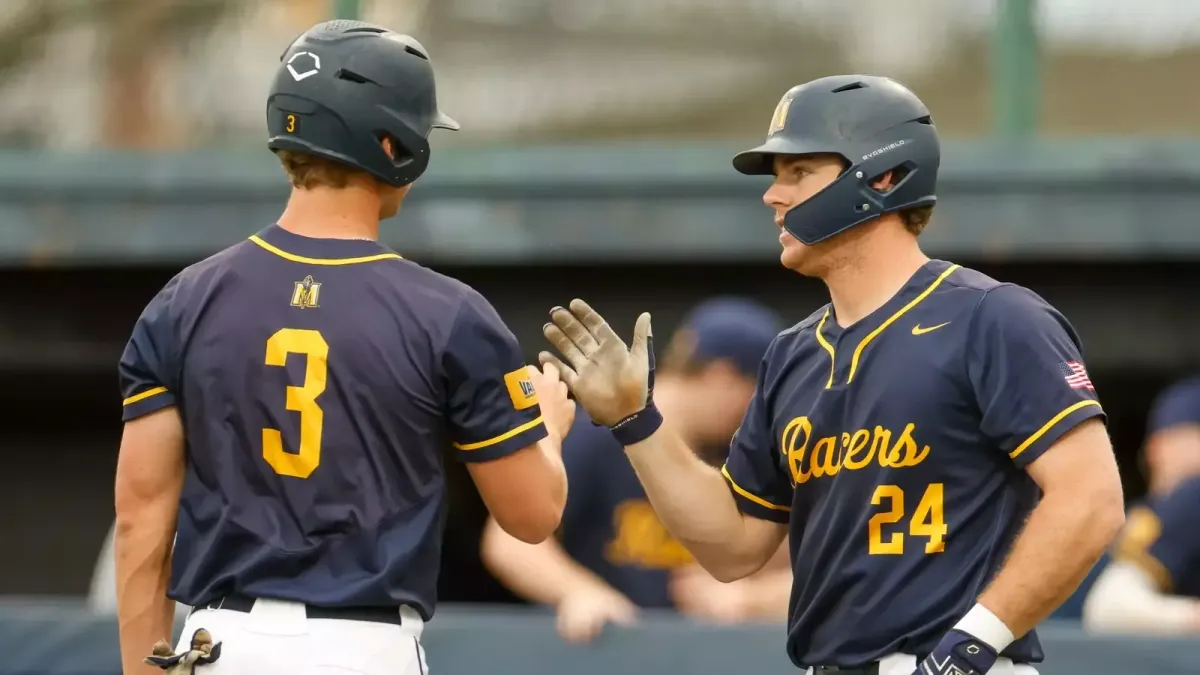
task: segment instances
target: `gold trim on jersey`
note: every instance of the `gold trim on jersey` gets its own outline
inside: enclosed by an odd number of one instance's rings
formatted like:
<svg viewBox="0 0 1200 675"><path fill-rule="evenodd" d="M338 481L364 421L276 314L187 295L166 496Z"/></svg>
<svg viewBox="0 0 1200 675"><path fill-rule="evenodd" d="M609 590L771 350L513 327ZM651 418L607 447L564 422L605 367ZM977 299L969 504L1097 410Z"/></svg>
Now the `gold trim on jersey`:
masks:
<svg viewBox="0 0 1200 675"><path fill-rule="evenodd" d="M865 348L882 332L906 313L918 305L925 299L947 278L955 271L959 269L960 265L954 264L941 273L927 288L915 298L899 310L893 314L878 327L866 336L857 346L852 358L847 384L852 382L857 371L860 359Z"/></svg>
<svg viewBox="0 0 1200 675"><path fill-rule="evenodd" d="M539 415L538 417L507 432L480 442L465 444L453 443L454 447L460 450L467 451L480 449L491 446L506 440L531 429L543 423L543 417Z"/></svg>
<svg viewBox="0 0 1200 675"><path fill-rule="evenodd" d="M144 400L157 395L168 392L167 387L159 386L129 397L123 400L122 405L125 406Z"/></svg>
<svg viewBox="0 0 1200 675"><path fill-rule="evenodd" d="M736 483L730 474L726 466L722 466L721 471L722 474L736 493L741 496L758 505L768 509L785 512L790 512L790 506L777 505L769 502L751 493L740 486Z"/></svg>
<svg viewBox="0 0 1200 675"><path fill-rule="evenodd" d="M828 389L833 386L836 370L836 354L834 348L824 337L822 333L823 326L830 315L830 309L827 308L824 315L821 319L817 326L815 335L818 342L821 346L830 356L830 374L825 388Z"/></svg>
<svg viewBox="0 0 1200 675"><path fill-rule="evenodd" d="M1016 458L1048 432L1059 422L1072 413L1087 406L1101 406L1098 401L1089 399L1089 400L1080 401L1073 404L1061 411L1014 449L1010 454L1010 458Z"/></svg>
<svg viewBox="0 0 1200 675"><path fill-rule="evenodd" d="M267 251L292 262L317 265L328 265L332 266L357 264L389 259L404 259L399 254L392 252L383 253L365 256L346 258L313 258L289 253L267 242L256 235L252 235L248 239Z"/></svg>

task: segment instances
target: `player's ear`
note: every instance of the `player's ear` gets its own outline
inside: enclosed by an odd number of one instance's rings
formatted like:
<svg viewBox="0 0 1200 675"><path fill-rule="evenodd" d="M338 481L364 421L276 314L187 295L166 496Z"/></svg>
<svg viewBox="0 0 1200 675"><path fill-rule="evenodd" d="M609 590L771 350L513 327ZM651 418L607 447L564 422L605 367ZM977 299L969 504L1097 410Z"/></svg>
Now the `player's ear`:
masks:
<svg viewBox="0 0 1200 675"><path fill-rule="evenodd" d="M381 143L385 152L391 159L395 160L396 156L394 145L391 138L386 136L381 139Z"/></svg>
<svg viewBox="0 0 1200 675"><path fill-rule="evenodd" d="M886 192L892 188L895 183L893 170L889 170L877 178L872 183L872 187L882 192Z"/></svg>

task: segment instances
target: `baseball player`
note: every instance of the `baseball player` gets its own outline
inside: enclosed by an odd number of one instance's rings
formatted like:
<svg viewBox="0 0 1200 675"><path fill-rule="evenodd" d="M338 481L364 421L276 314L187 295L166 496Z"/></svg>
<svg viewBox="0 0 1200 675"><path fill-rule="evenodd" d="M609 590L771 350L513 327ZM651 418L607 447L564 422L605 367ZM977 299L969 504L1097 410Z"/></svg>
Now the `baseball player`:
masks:
<svg viewBox="0 0 1200 675"><path fill-rule="evenodd" d="M1200 634L1200 378L1190 378L1170 387L1156 399L1150 415L1147 441L1144 449L1150 487L1147 500L1130 511L1126 524L1112 552L1112 560L1097 577L1083 605L1083 620L1089 630L1154 634Z"/></svg>
<svg viewBox="0 0 1200 675"><path fill-rule="evenodd" d="M500 526L516 538L535 544L556 530L567 492L559 445L575 409L552 371L527 368L515 338L483 296L465 285L410 262L377 241L380 220L395 215L410 185L428 165L430 129L458 127L438 110L429 55L416 40L367 23L337 21L314 26L286 49L266 103L270 141L295 189L278 223L176 275L144 309L119 364L125 424L116 477L116 561L121 648L126 675L147 670L142 658L171 630L172 598L193 607L178 649L157 645L150 663L184 673L197 663L208 673L345 673L417 675L426 671L419 638L433 611L446 503L442 455L452 444Z"/></svg>
<svg viewBox="0 0 1200 675"><path fill-rule="evenodd" d="M774 568L735 584L722 584L695 566L690 553L661 526L631 465L620 457L621 447L606 429L580 413L563 445L563 456L571 489L558 538L530 546L506 534L491 520L485 528L480 551L490 570L513 591L526 599L555 607L559 634L570 642L590 642L608 622L632 623L641 608L676 608L690 617L713 621L730 622L755 618L784 619L791 578L784 547ZM720 466L752 395L757 368L767 347L782 327L777 316L762 305L738 298L714 298L692 309L667 349L656 393L657 405L668 412L689 445L711 464Z"/></svg>
<svg viewBox="0 0 1200 675"><path fill-rule="evenodd" d="M887 78L852 75L821 78L788 90L775 111L765 144L736 156L733 166L744 174L774 176L763 200L774 210L784 267L826 283L832 302L775 338L759 370L756 392L720 472L698 461L653 405L651 317L640 315L629 348L583 300L553 309L544 333L570 367L544 352L542 362L560 365L566 382L589 416L614 429L663 523L713 576L731 582L759 569L789 533L794 579L786 650L796 665L819 674L1029 673L1044 656L1033 628L1069 594L1116 534L1124 519L1121 485L1096 393L1083 365L1078 338L1065 318L1033 292L924 255L917 241L933 206L940 145L928 110L910 90Z"/></svg>

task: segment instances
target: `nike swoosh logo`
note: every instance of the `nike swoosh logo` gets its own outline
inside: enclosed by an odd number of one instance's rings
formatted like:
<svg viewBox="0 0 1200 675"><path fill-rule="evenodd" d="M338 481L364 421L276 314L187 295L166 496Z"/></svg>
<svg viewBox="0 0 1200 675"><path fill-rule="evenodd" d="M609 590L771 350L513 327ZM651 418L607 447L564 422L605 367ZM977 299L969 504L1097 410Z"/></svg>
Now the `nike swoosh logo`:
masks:
<svg viewBox="0 0 1200 675"><path fill-rule="evenodd" d="M944 323L929 327L922 327L918 324L913 326L911 331L912 335L921 335L941 328L949 324L951 322L946 322Z"/></svg>

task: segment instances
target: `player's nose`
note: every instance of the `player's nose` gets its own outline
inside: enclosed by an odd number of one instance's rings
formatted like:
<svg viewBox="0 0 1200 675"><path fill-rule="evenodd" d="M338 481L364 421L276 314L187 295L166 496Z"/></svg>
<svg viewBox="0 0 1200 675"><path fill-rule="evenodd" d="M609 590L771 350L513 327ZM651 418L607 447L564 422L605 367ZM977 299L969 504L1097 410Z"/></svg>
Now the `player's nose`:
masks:
<svg viewBox="0 0 1200 675"><path fill-rule="evenodd" d="M783 191L777 183L773 183L764 193L762 198L765 205L775 210L779 214L787 210L788 204Z"/></svg>

